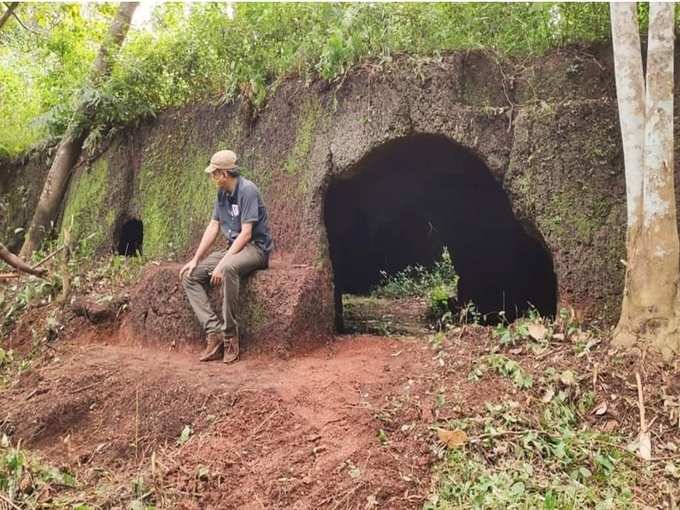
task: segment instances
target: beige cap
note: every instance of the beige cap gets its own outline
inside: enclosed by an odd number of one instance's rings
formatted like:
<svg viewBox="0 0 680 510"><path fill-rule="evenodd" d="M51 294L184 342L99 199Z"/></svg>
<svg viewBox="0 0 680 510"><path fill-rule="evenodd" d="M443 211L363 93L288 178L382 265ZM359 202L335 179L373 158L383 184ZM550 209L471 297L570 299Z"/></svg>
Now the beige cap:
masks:
<svg viewBox="0 0 680 510"><path fill-rule="evenodd" d="M211 157L209 165L205 170L206 173L211 173L217 169L230 170L237 168L237 155L232 150L222 150L217 152Z"/></svg>

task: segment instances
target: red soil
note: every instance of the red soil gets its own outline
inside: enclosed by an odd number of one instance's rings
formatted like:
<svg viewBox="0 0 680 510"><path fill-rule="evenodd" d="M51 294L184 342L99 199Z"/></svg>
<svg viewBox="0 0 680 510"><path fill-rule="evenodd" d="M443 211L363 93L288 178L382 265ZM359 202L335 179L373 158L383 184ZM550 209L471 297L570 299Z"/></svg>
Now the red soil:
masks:
<svg viewBox="0 0 680 510"><path fill-rule="evenodd" d="M219 362L200 364L193 355L124 346L102 344L103 338L90 335L60 346L51 360L0 395L3 411L2 429L25 445L74 470L86 484L96 486L102 469L113 470L118 481L148 468L152 454L159 467L147 474L157 503L163 508L331 508L365 507L414 508L422 504L429 486L429 437L420 407L421 389L424 367L430 363L428 345L410 340L398 341L375 337L344 337L313 352L286 360L247 353L241 361L228 367ZM194 430L188 442L179 446L177 440L186 424ZM382 429L389 437L382 445L376 434ZM432 419L429 409L423 416Z"/></svg>

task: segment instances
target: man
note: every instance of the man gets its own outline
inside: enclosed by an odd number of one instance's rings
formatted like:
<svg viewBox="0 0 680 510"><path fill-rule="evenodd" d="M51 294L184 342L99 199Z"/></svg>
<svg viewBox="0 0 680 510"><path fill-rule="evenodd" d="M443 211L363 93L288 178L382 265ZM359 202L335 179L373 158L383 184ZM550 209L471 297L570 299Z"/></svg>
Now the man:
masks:
<svg viewBox="0 0 680 510"><path fill-rule="evenodd" d="M0 259L16 269L39 277L43 277L48 273L47 269L41 268L34 268L29 265L20 258L9 251L4 245L0 243Z"/></svg>
<svg viewBox="0 0 680 510"><path fill-rule="evenodd" d="M200 357L200 361L211 361L222 357L224 364L236 361L239 355L239 334L236 319L238 303L240 278L244 277L255 270L267 268L272 241L268 226L267 213L259 191L253 182L240 176L236 154L230 150L222 150L213 155L205 172L210 174L218 189L217 197L212 216L194 256L180 271L180 278L190 303L206 334L207 347ZM205 287L208 283L222 286L223 294L222 320L218 319L209 302ZM228 242L228 250L214 252L203 258L218 236L220 227Z"/></svg>

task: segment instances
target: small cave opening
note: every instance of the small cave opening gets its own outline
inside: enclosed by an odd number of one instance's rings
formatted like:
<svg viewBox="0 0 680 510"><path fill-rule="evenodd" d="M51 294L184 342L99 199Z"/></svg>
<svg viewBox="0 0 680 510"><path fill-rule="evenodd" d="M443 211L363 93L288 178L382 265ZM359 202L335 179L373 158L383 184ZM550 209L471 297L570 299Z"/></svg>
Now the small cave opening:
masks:
<svg viewBox="0 0 680 510"><path fill-rule="evenodd" d="M138 256L142 254L143 242L143 223L141 220L133 218L125 221L121 227L118 243L117 252L119 255L130 256Z"/></svg>
<svg viewBox="0 0 680 510"><path fill-rule="evenodd" d="M381 271L391 275L411 266L420 265L431 268L440 258L444 247L448 248L456 271L460 277L457 302L461 306L473 301L480 313L488 316L488 323L499 319L498 312L504 311L506 319L513 320L522 315L533 305L543 316L554 316L557 304L557 284L552 258L539 232L516 219L506 193L483 162L471 152L443 136L429 135L414 135L385 143L368 154L346 175L334 178L329 184L324 205L324 215L334 276L337 325L342 330L342 294L367 295L381 280Z"/></svg>

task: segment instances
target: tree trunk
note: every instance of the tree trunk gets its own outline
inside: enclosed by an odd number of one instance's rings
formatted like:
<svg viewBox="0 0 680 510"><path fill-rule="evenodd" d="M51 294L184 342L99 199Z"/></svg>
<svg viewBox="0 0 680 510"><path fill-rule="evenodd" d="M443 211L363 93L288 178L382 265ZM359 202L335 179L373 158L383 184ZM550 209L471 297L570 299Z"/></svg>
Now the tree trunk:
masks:
<svg viewBox="0 0 680 510"><path fill-rule="evenodd" d="M630 346L636 341L654 346L667 357L680 351L680 344L677 333L679 312L678 289L680 265L680 243L678 238L674 184L673 143L673 4L650 3L650 15L646 86L642 88L638 79L639 59L639 41L632 35L633 25L637 26L635 4L612 4L612 24L618 98L625 160L629 222L627 236L628 263L622 313L613 339L616 344ZM640 123L640 104L644 105L644 122ZM640 175L642 188L641 200L637 198L640 190ZM640 160L642 146L642 165ZM637 46L637 55L633 50Z"/></svg>
<svg viewBox="0 0 680 510"><path fill-rule="evenodd" d="M626 237L627 259L625 283L623 296L621 317L614 338L623 339L623 335L629 335L630 321L637 308L635 302L641 282L636 280L637 272L632 269L637 266L636 255L645 256L635 249L642 220L643 174L644 162L645 93L636 3L610 3L617 99L623 146L627 200L627 228Z"/></svg>
<svg viewBox="0 0 680 510"><path fill-rule="evenodd" d="M652 320L643 325L647 331L658 330L650 339L663 350L670 349L678 342L674 338L676 305L680 265L680 243L678 237L674 184L673 139L673 100L674 42L673 3L650 3L646 93L646 108L643 198L643 220L640 243L650 247L641 276L648 283L642 290L640 301L651 312Z"/></svg>
<svg viewBox="0 0 680 510"><path fill-rule="evenodd" d="M60 204L64 196L72 168L80 156L82 145L89 131L92 114L86 102L82 99L60 143L55 157L49 171L32 220L20 253L24 257L28 257L41 243L47 233L51 231ZM113 63L112 54L120 48L127 34L132 16L138 4L137 2L125 2L120 4L119 9L100 48L92 68L89 80L92 87L98 88L109 74Z"/></svg>
<svg viewBox="0 0 680 510"><path fill-rule="evenodd" d="M4 25L12 14L14 10L18 7L19 2L12 2L7 4L7 9L2 15L0 18L0 31Z"/></svg>

